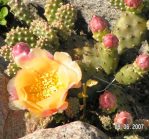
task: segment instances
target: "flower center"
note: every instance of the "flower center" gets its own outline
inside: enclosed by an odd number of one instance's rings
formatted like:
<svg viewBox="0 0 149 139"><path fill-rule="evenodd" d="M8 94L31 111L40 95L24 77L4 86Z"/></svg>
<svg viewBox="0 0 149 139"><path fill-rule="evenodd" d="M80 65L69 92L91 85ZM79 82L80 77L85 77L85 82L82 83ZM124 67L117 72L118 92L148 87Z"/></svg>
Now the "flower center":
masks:
<svg viewBox="0 0 149 139"><path fill-rule="evenodd" d="M34 84L32 84L32 85L28 87L27 91L28 99L29 100L36 102L40 101L47 98L51 96L51 94L57 92L57 90L63 86L62 82L60 82L60 81L57 74L53 73L45 73L41 75L39 74L38 74L35 80Z"/></svg>

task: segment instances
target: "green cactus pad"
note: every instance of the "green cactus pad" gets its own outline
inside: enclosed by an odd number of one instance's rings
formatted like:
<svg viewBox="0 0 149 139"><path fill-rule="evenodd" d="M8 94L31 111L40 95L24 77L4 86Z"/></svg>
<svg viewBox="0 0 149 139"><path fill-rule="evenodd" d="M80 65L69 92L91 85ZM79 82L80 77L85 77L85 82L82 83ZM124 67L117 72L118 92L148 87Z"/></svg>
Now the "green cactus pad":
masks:
<svg viewBox="0 0 149 139"><path fill-rule="evenodd" d="M44 14L47 19L49 24L51 24L56 18L56 13L58 9L59 8L63 5L62 0L47 0L46 4L44 8L45 9L45 13Z"/></svg>
<svg viewBox="0 0 149 139"><path fill-rule="evenodd" d="M103 37L104 36L109 33L110 33L110 31L107 27L106 29L102 31L96 32L93 33L93 37L96 41L101 42Z"/></svg>
<svg viewBox="0 0 149 139"><path fill-rule="evenodd" d="M9 61L12 62L13 60L11 53L12 48L10 46L4 45L6 46L2 46L0 49L0 56L4 58L5 61Z"/></svg>
<svg viewBox="0 0 149 139"><path fill-rule="evenodd" d="M112 5L117 8L123 11L128 11L134 13L140 13L143 7L143 3L137 8L132 8L127 6L124 2L124 0L110 0L111 5Z"/></svg>
<svg viewBox="0 0 149 139"><path fill-rule="evenodd" d="M120 83L121 84L125 85L129 85L134 83L143 77L147 72L148 71L141 70L135 63L135 62L132 64L130 64L126 65L120 69L120 70L115 76L116 81Z"/></svg>
<svg viewBox="0 0 149 139"><path fill-rule="evenodd" d="M122 11L126 10L126 7L124 3L124 0L110 0L110 2L113 6L122 10Z"/></svg>
<svg viewBox="0 0 149 139"><path fill-rule="evenodd" d="M58 9L56 15L56 19L57 21L61 21L61 23L63 23L67 30L68 29L72 29L74 27L74 23L76 18L76 11L74 7L70 4L65 4L67 5L63 5L59 8Z"/></svg>
<svg viewBox="0 0 149 139"><path fill-rule="evenodd" d="M9 66L8 64L6 71L5 69L5 73L10 77L14 77L12 76L16 75L17 72L20 68L14 63L9 63Z"/></svg>
<svg viewBox="0 0 149 139"><path fill-rule="evenodd" d="M99 57L99 61L100 65L106 73L106 74L110 75L108 74L114 73L117 67L119 59L117 50L118 49L114 48L109 49L111 48L107 48L101 43L102 44L97 43L96 45L98 52Z"/></svg>
<svg viewBox="0 0 149 139"><path fill-rule="evenodd" d="M45 21L41 19L36 19L38 20L34 20L31 24L30 29L33 33L35 35L39 37L37 38L41 38L47 41L45 42L49 42L48 43L57 47L59 46L59 40L57 34L57 32Z"/></svg>
<svg viewBox="0 0 149 139"><path fill-rule="evenodd" d="M116 25L113 31L114 34L118 37L119 41L118 53L120 54L124 52L127 48L130 49L128 48L133 48L137 46L141 43L142 37L146 30L147 30L146 25L146 20L140 17L139 16L132 13L124 12L121 16Z"/></svg>
<svg viewBox="0 0 149 139"><path fill-rule="evenodd" d="M14 30L14 28L10 30L11 31L7 33L6 36L5 42L8 46L12 46L16 44L18 42L22 42L20 41L28 43L32 49L33 48L36 47L36 43L37 37L34 35L33 34L28 28L18 27L16 28Z"/></svg>
<svg viewBox="0 0 149 139"><path fill-rule="evenodd" d="M31 22L34 17L32 14L32 12L31 14L27 6L28 5L26 5L20 0L15 1L17 0L10 0L8 3L9 7L10 5L11 11L18 19L27 23L28 24Z"/></svg>

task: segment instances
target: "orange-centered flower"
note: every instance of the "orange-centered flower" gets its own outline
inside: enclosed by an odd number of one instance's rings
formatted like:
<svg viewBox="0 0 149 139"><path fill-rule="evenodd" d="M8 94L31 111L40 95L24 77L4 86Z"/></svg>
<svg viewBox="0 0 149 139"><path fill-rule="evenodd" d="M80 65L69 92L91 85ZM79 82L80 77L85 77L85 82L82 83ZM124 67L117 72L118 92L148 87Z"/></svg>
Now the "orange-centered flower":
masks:
<svg viewBox="0 0 149 139"><path fill-rule="evenodd" d="M43 116L43 117L51 115L56 113L67 108L68 104L66 101L66 97L67 95L68 89L75 87L78 87L79 84L82 76L81 70L76 62L72 60L68 53L60 52L56 52L53 57L49 52L36 48L31 50L31 51L24 60L25 61L17 61L22 69L20 70L14 78L9 81L8 86L8 91L10 95L9 101L10 100L9 104L10 108L15 109L26 109L30 111L32 113L37 116Z"/></svg>

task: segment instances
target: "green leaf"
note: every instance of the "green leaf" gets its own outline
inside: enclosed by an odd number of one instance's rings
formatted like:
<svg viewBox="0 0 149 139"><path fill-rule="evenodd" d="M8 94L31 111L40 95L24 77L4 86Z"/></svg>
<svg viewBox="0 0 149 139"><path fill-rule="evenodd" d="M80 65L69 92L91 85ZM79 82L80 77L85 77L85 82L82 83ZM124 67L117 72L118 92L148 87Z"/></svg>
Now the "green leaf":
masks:
<svg viewBox="0 0 149 139"><path fill-rule="evenodd" d="M4 26L8 23L7 22L5 19L1 19L3 20L0 20L0 24Z"/></svg>
<svg viewBox="0 0 149 139"><path fill-rule="evenodd" d="M7 7L3 7L0 12L0 16L2 17L6 17L8 15L8 11Z"/></svg>

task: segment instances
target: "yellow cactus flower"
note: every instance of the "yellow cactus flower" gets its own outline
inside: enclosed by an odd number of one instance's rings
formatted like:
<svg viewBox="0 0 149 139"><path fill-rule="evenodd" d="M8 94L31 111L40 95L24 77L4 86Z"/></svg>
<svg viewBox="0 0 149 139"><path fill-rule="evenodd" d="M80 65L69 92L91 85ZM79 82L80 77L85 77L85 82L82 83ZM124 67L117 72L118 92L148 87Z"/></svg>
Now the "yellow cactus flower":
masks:
<svg viewBox="0 0 149 139"><path fill-rule="evenodd" d="M35 48L31 50L31 51L27 56L27 57L24 61L19 63L19 65L22 69L17 72L16 76L9 81L7 88L10 95L9 100L9 105L11 109L26 109L36 116L43 117L49 116L54 114L67 108L68 104L66 100L68 90L71 88L79 87L80 81L82 77L82 74L80 68L76 62L72 60L69 54L64 52L56 52L53 57L48 51L37 48Z"/></svg>

